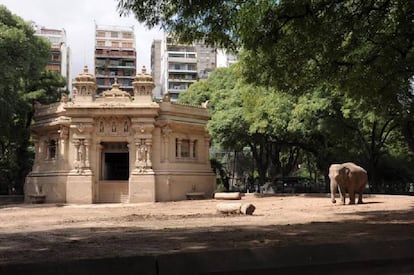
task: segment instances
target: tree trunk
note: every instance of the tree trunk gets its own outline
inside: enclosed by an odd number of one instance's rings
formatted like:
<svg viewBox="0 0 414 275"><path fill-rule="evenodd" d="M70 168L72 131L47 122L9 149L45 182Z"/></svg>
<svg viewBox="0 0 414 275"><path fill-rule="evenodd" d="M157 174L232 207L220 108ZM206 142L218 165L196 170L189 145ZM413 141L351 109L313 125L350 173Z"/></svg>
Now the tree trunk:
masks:
<svg viewBox="0 0 414 275"><path fill-rule="evenodd" d="M229 192L227 193L223 192L219 192L214 194L214 198L220 200L239 200L241 199L241 195L240 192Z"/></svg>
<svg viewBox="0 0 414 275"><path fill-rule="evenodd" d="M240 214L241 205L243 205L240 203L220 203L216 205L216 208L218 212L226 214Z"/></svg>
<svg viewBox="0 0 414 275"><path fill-rule="evenodd" d="M256 208L254 205L248 203L244 204L240 203L220 203L216 205L216 210L221 213L226 214L237 214L252 215L253 213Z"/></svg>
<svg viewBox="0 0 414 275"><path fill-rule="evenodd" d="M269 164L269 158L267 152L268 151L264 148L266 145L266 141L263 141L258 144L251 144L250 146L252 151L253 157L255 160L257 169L259 176L259 185L261 186L265 184L266 180L267 172Z"/></svg>

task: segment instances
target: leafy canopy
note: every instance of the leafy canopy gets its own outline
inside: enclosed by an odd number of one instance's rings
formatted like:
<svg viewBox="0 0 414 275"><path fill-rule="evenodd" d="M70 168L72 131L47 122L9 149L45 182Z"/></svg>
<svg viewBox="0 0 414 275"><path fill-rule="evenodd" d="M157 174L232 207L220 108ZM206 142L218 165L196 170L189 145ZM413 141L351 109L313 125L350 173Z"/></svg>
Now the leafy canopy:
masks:
<svg viewBox="0 0 414 275"><path fill-rule="evenodd" d="M278 90L302 92L327 81L352 94L373 94L379 96L384 94L395 93L411 87L408 82L414 72L414 2L410 0L376 0L365 1L343 0L337 1L315 0L269 0L257 1L235 0L226 1L204 0L171 0L167 1L143 0L118 0L118 8L121 14L133 13L140 22L144 22L149 27L160 26L175 34L185 42L204 39L209 43L232 49L243 49L247 51L245 58L245 75L252 83L275 86Z"/></svg>
<svg viewBox="0 0 414 275"><path fill-rule="evenodd" d="M35 100L47 103L57 100L59 87L65 86L65 80L54 72L44 71L49 57L50 44L44 39L34 35L32 27L21 18L13 14L4 6L0 4L0 123L0 193L9 192L13 188L21 191L25 176L30 169L32 156L30 152L30 128L33 112L33 104Z"/></svg>

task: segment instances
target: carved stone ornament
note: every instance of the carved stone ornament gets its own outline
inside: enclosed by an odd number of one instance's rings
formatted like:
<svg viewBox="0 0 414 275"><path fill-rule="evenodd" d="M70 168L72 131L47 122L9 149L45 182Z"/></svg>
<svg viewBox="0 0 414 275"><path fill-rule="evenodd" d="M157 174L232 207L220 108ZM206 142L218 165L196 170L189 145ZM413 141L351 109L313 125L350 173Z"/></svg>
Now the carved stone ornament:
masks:
<svg viewBox="0 0 414 275"><path fill-rule="evenodd" d="M108 118L99 118L95 121L96 129L96 134L99 136L129 136L130 134L131 123L128 117L112 117Z"/></svg>

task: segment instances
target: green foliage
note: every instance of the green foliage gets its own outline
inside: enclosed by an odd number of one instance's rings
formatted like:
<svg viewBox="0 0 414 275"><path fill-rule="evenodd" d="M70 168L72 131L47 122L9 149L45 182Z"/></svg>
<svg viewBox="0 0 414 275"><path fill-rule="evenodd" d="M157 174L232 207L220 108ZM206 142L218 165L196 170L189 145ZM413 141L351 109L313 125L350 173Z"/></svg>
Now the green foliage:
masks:
<svg viewBox="0 0 414 275"><path fill-rule="evenodd" d="M30 150L30 132L29 128L33 113L33 104L36 99L46 103L57 98L55 88L61 86L64 81L53 73L44 71L49 55L50 44L35 35L31 26L19 17L10 13L4 6L0 5L0 61L0 177L0 193L10 192L11 188L21 193L25 175L30 171L33 154ZM56 87L52 85L51 82L56 83Z"/></svg>
<svg viewBox="0 0 414 275"><path fill-rule="evenodd" d="M35 100L42 104L48 104L56 102L60 100L63 93L67 93L69 91L64 91L62 87L66 86L66 79L59 73L55 71L49 70L43 70L40 75L38 79L32 85L31 89L36 90L31 98L26 98L29 100Z"/></svg>
<svg viewBox="0 0 414 275"><path fill-rule="evenodd" d="M237 10L244 1L225 1L203 0L186 0L164 1L144 0L146 1L136 0L118 0L118 9L121 15L126 15L133 13L139 22L144 22L149 28L159 26L173 33L178 33L181 41L190 41L197 40L202 38L211 44L215 43L228 48L234 46L236 42L237 25L233 24L237 21Z"/></svg>
<svg viewBox="0 0 414 275"><path fill-rule="evenodd" d="M376 172L381 166L381 160L386 160L398 137L400 141L393 150L401 150L401 137L397 131L396 116L392 107L381 105L379 99L352 98L341 92L334 86L326 84L302 94L295 96L272 89L245 83L241 77L239 69L233 68L218 70L207 80L201 84L194 84L179 100L191 99L198 103L205 100L210 100L211 121L207 125L215 143L230 151L240 151L247 146L251 151L262 184L268 177L287 176L294 172L299 164L304 164L311 178L316 181L325 174L330 164L351 161L357 162L370 170L370 179L373 186L380 183L381 173ZM203 95L201 101L199 95Z"/></svg>
<svg viewBox="0 0 414 275"><path fill-rule="evenodd" d="M237 71L237 79L228 78L234 86L230 87L217 83L211 89L212 80L193 87L206 91L193 100L209 99L211 103L212 119L209 129L215 139L224 145L239 148L245 144L253 143L252 152L257 148L256 161L265 164L269 159L262 152L272 152L273 163L281 162L282 154L290 155L290 149L296 146L313 155L319 169L325 173L329 163L350 160L365 164L374 180L381 176L378 170L397 148L402 148L401 133L411 152L414 152L414 104L412 78L414 70L414 0L341 1L307 0L255 1L241 1L181 0L163 1L141 0L118 0L120 13L132 12L139 20L151 27L158 25L170 31L183 41L191 41L205 38L207 42L232 49L243 49ZM280 91L289 94L292 98L280 95ZM240 81L241 75L246 81Z"/></svg>
<svg viewBox="0 0 414 275"><path fill-rule="evenodd" d="M228 174L223 166L223 165L221 162L214 158L211 158L210 161L211 166L213 170L216 175L217 181L218 179L217 189L222 188L220 187L221 185L224 189L225 190L229 190L229 178Z"/></svg>
<svg viewBox="0 0 414 275"><path fill-rule="evenodd" d="M183 41L191 41L205 38L207 42L232 49L243 48L246 52L244 71L246 76L253 82L273 86L282 91L303 91L316 86L315 84L328 81L353 94L368 94L372 95L393 94L407 83L412 74L414 65L413 52L414 4L412 0L344 1L325 1L281 0L247 1L235 0L229 1L191 0L156 1L150 0L118 0L118 8L121 14L133 13L139 21L150 27L160 26L175 34Z"/></svg>

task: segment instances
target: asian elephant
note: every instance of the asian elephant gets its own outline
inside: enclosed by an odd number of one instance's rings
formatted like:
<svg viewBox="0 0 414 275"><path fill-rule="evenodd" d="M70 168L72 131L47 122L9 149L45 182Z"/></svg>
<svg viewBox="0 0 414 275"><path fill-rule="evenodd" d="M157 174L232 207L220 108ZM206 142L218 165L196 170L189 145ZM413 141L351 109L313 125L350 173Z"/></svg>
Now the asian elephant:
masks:
<svg viewBox="0 0 414 275"><path fill-rule="evenodd" d="M358 204L363 204L362 195L365 189L366 185L368 181L368 176L366 170L359 166L351 162L340 164L332 164L329 169L330 186L331 192L331 197L332 203L336 203L335 196L337 188L339 190L340 198L343 204L345 204L345 200L346 190L349 194L349 204L355 204L355 193L358 193Z"/></svg>

